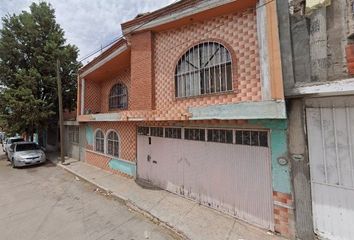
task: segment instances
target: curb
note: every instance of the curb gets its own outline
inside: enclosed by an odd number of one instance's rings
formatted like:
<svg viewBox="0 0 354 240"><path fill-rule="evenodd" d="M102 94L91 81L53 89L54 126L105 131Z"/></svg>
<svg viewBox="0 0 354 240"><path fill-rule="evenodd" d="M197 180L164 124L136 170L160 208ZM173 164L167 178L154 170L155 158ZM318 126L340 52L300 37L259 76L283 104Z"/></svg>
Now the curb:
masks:
<svg viewBox="0 0 354 240"><path fill-rule="evenodd" d="M114 193L107 188L96 183L91 179L82 175L59 163L55 163L54 161L50 160L55 165L60 167L68 172L89 183L95 186L101 190L111 194L109 195L119 202L125 205L127 208L132 210L142 215L147 218L154 223L170 231L174 235L180 239L189 240L191 240L187 235L173 226L162 220L147 210L140 207L134 202L127 198Z"/></svg>

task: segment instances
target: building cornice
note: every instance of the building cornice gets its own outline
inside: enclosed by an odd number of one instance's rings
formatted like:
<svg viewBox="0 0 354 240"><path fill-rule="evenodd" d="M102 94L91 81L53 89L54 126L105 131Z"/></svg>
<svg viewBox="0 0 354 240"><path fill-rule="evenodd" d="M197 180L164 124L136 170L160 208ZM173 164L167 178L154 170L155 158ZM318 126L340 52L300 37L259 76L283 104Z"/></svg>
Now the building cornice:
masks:
<svg viewBox="0 0 354 240"><path fill-rule="evenodd" d="M307 96L333 96L346 95L350 95L354 94L354 78L349 79L341 80L329 82L320 82L308 84L297 85L296 84L294 88L288 89L286 91L286 97L289 98L293 98Z"/></svg>
<svg viewBox="0 0 354 240"><path fill-rule="evenodd" d="M125 35L139 31L150 30L157 28L163 25L172 23L207 11L216 8L220 7L224 5L232 3L237 4L241 6L255 6L257 2L256 0L184 0L160 9L127 22L121 24L123 35ZM231 6L227 11L237 11L237 8L233 9Z"/></svg>
<svg viewBox="0 0 354 240"><path fill-rule="evenodd" d="M126 39L122 38L119 40L93 60L84 66L79 70L80 76L80 77L84 77L98 68L115 57L122 53L128 49L128 45Z"/></svg>

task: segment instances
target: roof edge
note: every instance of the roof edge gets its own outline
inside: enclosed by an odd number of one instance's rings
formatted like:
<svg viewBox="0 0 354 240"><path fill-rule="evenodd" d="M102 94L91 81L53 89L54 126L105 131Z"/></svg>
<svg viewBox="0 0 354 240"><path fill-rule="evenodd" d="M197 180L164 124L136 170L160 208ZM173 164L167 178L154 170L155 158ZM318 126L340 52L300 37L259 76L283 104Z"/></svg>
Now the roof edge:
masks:
<svg viewBox="0 0 354 240"><path fill-rule="evenodd" d="M258 0L183 0L160 9L137 18L121 24L122 31L124 36L134 33L143 31L158 30L156 31L167 29L174 23L179 22L191 18L190 20L194 20L192 16L197 16L204 12L208 13L209 17L213 17L212 11L215 9L220 9L224 6L228 5L233 7L226 10L220 12L219 14L229 13L234 11L238 11L241 9L245 9L251 6L256 6ZM198 21L202 20L200 16ZM232 8L237 7L234 9Z"/></svg>
<svg viewBox="0 0 354 240"><path fill-rule="evenodd" d="M100 62L109 56L116 50L125 46L126 46L127 48L128 44L127 40L123 37L119 39L118 40L118 41L113 44L109 48L104 51L99 55L91 61L79 69L79 74L83 74L83 73L88 71L89 69L93 67Z"/></svg>
<svg viewBox="0 0 354 240"><path fill-rule="evenodd" d="M195 5L200 2L203 2L200 0L181 0L181 1L165 6L167 7L160 8L152 12L137 18L128 21L121 24L122 30L124 33L124 30L133 26L140 23L144 24L145 22L150 21L157 18L162 16L168 13L172 13L178 10L179 10L190 7L190 6Z"/></svg>

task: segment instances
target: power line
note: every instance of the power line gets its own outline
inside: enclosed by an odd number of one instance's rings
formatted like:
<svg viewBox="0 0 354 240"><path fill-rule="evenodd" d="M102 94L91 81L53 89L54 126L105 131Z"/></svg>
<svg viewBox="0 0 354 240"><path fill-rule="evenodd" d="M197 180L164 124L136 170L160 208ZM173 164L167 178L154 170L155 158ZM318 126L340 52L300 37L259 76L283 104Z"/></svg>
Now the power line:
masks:
<svg viewBox="0 0 354 240"><path fill-rule="evenodd" d="M116 42L123 38L123 36L119 36L121 37L118 37L109 42L109 43L98 49L93 51L94 52L90 53L78 61L81 62L90 57L94 55L103 49L104 49L110 46Z"/></svg>
<svg viewBox="0 0 354 240"><path fill-rule="evenodd" d="M248 12L251 10L256 10L267 5L275 1L276 0L272 0L253 8L249 8L243 11L243 16ZM189 42L190 41L184 41L174 46L163 51L162 52L162 53L166 53L185 44ZM228 22L224 23L223 23L216 26L203 33L203 35L208 33L212 31L225 25ZM40 84L38 85L42 86L55 90L57 90L57 87L54 85L56 84L51 85L45 84ZM148 23L149 22L145 22L145 23L140 25L129 32L128 34L140 28ZM147 58L143 58L138 61L139 62L149 59L148 56ZM153 19L149 21L150 23ZM171 5L175 3L176 1L175 2L171 4ZM156 18L155 16L154 20ZM237 0L239 1L241 0Z"/></svg>
<svg viewBox="0 0 354 240"><path fill-rule="evenodd" d="M108 47L118 41L124 38L124 36L121 36L114 39L104 46L100 48L99 48L92 53L88 55L80 60L78 61L81 62L86 59L94 55L103 49L104 49ZM137 30L147 24L159 17L164 13L162 12L161 14L157 15L153 18L146 22L145 22L133 29L127 33L125 34L129 34ZM174 2L169 5L168 6L172 5L178 2L180 0L175 0Z"/></svg>
<svg viewBox="0 0 354 240"><path fill-rule="evenodd" d="M258 7L249 8L243 11L246 12L247 12L253 9L254 10L256 10L269 4L275 1L276 0L271 0L267 2L257 6ZM174 49L183 45L186 43L188 43L188 41L184 41L180 43L179 44L172 47L161 52L165 53L169 52ZM57 86L55 86L56 84L54 83L53 85L45 84L39 84L39 86L43 86L54 90L57 90ZM222 23L207 31L202 34L206 34L216 29L221 27L227 23ZM128 34L140 28L153 20L153 19L140 25L129 32ZM335 61L339 60L343 60L343 58L338 58L340 59L331 59L332 61L335 60ZM140 59L139 62L145 60L150 58L146 58L144 59ZM116 38L115 40L122 38L123 37L118 37L120 38ZM171 4L171 5L177 2L176 0L175 2ZM156 18L157 17L153 18L156 19ZM245 14L247 13L242 13ZM237 0L239 1L241 0ZM114 44L114 41L113 42Z"/></svg>
<svg viewBox="0 0 354 240"><path fill-rule="evenodd" d="M256 10L269 4L277 0L271 0L263 4L259 5L258 6L253 8L249 8L243 11L243 14L245 14L241 16L243 16L247 13L244 12L248 12L251 10ZM163 51L162 52L162 53L166 53L169 52L174 49L183 45L187 43L189 43L189 41L184 41L178 44L173 47L169 48ZM206 34L210 32L227 24L227 22L220 24L214 27L203 33L204 34ZM139 26L128 33L126 34L128 34L134 31L139 28L148 23L147 21L146 23ZM136 62L141 62L150 58L148 57L144 58L142 58L138 61ZM195 8L196 11L196 9L200 9L203 7L198 7L200 8ZM149 21L150 23L153 19ZM240 1L242 0L238 0L236 1Z"/></svg>

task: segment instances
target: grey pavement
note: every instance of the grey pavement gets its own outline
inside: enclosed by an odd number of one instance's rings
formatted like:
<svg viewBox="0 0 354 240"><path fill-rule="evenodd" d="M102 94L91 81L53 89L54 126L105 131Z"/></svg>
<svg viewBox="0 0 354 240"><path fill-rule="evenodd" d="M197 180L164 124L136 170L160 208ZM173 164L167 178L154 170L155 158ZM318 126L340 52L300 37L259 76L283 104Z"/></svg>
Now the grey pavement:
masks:
<svg viewBox="0 0 354 240"><path fill-rule="evenodd" d="M97 191L97 187L82 180L49 162L43 165L18 169L13 169L6 160L0 146L0 240L88 240L92 239L113 240L132 240L149 239L160 240L180 239L173 232L151 221L140 213L133 211L114 198L101 191Z"/></svg>
<svg viewBox="0 0 354 240"><path fill-rule="evenodd" d="M103 170L75 159L67 158L65 162L69 165L58 165L77 176L97 186L123 202L129 207L137 210L141 212L152 219L156 220L178 233L186 239L199 240L279 240L284 238L277 236L272 233L265 230L254 227L244 222L218 212L214 210L200 205L196 202L189 200L163 190L149 187L138 184L133 180L107 172ZM57 162L58 160L55 155L50 155L52 161Z"/></svg>

